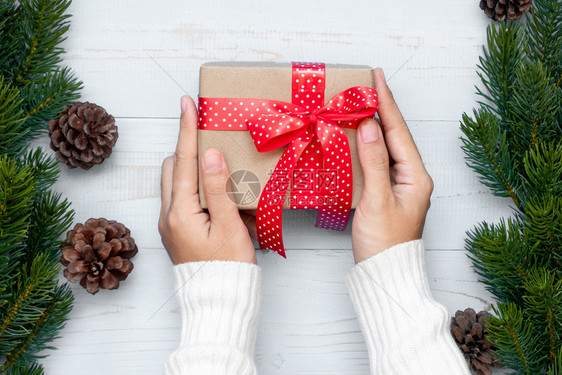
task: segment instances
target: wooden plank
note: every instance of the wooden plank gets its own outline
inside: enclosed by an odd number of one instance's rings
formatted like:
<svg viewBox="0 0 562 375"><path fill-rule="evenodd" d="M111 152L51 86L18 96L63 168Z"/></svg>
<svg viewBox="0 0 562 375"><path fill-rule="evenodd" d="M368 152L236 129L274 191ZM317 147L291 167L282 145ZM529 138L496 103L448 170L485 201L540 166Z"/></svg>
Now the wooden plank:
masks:
<svg viewBox="0 0 562 375"><path fill-rule="evenodd" d="M56 187L70 199L76 212L76 222L84 221L91 217L105 217L121 221L130 227L141 247L160 247L160 242L156 229L160 206L160 167L163 159L172 153L175 148L178 126L178 119L118 119L120 136L112 156L101 165L86 171L62 167L61 177ZM426 165L435 182L435 189L426 224L425 237L428 247L435 249L462 249L466 230L470 229L478 222L485 220L493 222L511 214L508 200L494 197L476 179L476 175L465 165L460 145L458 124L453 122L419 122L411 121L410 127ZM350 225L344 233L314 228L315 212L298 210L284 212L284 235L287 249L300 249L351 248ZM38 140L35 144L48 148L47 136Z"/></svg>
<svg viewBox="0 0 562 375"><path fill-rule="evenodd" d="M169 1L163 6L156 2L109 1L105 0L94 4L76 3L72 5L73 23L65 46L68 51L65 61L85 83L83 98L104 105L116 115L123 117L174 117L177 113L177 98L186 91L196 97L198 88L198 68L202 62L212 60L241 60L318 61L363 64L384 67L407 120L457 120L463 112L471 109L475 100L473 86L478 82L474 69L484 41L486 18L471 1L455 2L455 13L463 17L451 17L451 3L445 0L433 1L430 13L423 2L409 2L407 6L399 6L389 1L353 0L342 7L338 1L308 1L306 7L293 1L261 4L241 0L225 3L218 1L193 2ZM295 12L292 6L298 6L299 11Z"/></svg>
<svg viewBox="0 0 562 375"><path fill-rule="evenodd" d="M492 298L477 281L463 250L464 232L482 220L493 221L511 214L508 199L493 197L464 163L464 156L460 148L458 120L463 112L470 112L475 103L474 86L478 81L475 70L485 37L486 17L473 1L435 0L428 13L427 3L416 1L367 0L251 1L246 0L166 1L101 0L94 2L73 2L69 12L73 14L64 60L84 82L83 100L95 101L117 117L120 137L111 159L89 171L63 169L57 187L73 203L77 222L101 216L121 221L129 227L141 250L134 260L135 269L119 290L92 296L73 284L76 300L69 322L54 345L60 349L44 361L47 374L73 374L78 367L81 373L140 374L160 373L164 360L178 344L180 322L169 262L156 228L160 204L160 166L163 159L174 151L178 128L179 97L186 93L197 96L199 65L207 60L310 61L363 64L382 67L436 185L424 235L428 249L426 256L430 284L436 298L452 312L469 306L487 310ZM349 229L337 233L314 228L315 214L311 211L289 211L284 214L284 234L288 252L287 261L271 253L258 253L258 262L264 268L263 303L256 358L260 374L368 374L368 355L342 278L353 264ZM46 135L34 144L47 147Z"/></svg>
<svg viewBox="0 0 562 375"><path fill-rule="evenodd" d="M258 264L263 268L262 295L262 310L255 358L260 374L368 374L368 356L355 314L344 283L344 277L354 264L351 250L323 250L303 251L289 250L287 260L272 253L258 253ZM78 285L72 284L76 302L67 325L55 343L59 350L43 361L48 373L64 375L74 373L78 367L87 373L136 374L140 375L160 373L165 358L178 346L181 322L178 305L174 296L174 286L170 270L171 264L162 248L143 248L134 259L135 269L117 291L102 291L96 296L89 295ZM469 307L479 310L489 308L492 298L477 281L464 252L428 250L425 255L430 285L436 299L451 312Z"/></svg>

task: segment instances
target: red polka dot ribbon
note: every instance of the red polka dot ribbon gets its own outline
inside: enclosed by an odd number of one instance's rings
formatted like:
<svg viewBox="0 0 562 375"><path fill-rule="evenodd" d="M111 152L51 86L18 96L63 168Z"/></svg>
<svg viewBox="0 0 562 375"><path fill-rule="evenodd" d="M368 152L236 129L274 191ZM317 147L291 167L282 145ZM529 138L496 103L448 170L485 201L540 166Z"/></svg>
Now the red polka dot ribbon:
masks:
<svg viewBox="0 0 562 375"><path fill-rule="evenodd" d="M316 227L343 231L348 223L352 199L352 175L351 154L347 138L342 128L356 128L361 119L373 117L378 107L378 98L375 90L368 87L353 87L336 95L324 104L325 70L324 63L293 63L292 86L292 103L273 100L228 98L199 98L199 130L249 130L258 151L265 152L287 146L260 196L256 220L260 249L271 249L285 257L282 235L282 209L291 181L290 209L319 209Z"/></svg>

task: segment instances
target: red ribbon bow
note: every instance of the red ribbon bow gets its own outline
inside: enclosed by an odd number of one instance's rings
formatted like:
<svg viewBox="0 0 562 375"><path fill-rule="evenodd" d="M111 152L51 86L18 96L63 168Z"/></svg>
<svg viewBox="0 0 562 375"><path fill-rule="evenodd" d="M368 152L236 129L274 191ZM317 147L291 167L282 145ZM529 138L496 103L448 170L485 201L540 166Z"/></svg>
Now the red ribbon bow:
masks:
<svg viewBox="0 0 562 375"><path fill-rule="evenodd" d="M317 227L344 231L348 222L352 199L352 175L351 154L345 133L342 128L356 128L359 120L374 116L378 106L377 91L368 87L353 87L334 96L324 106L324 64L293 64L293 103L271 100L200 98L200 128L204 129L208 127L229 130L249 130L258 151L266 152L288 145L277 164L260 197L256 220L260 249L270 248L285 257L282 235L282 209L290 181L293 181L290 208L318 209ZM212 103L222 109L221 114L214 113L215 117L208 116L207 112L213 113ZM245 127L237 121L237 115L244 118Z"/></svg>

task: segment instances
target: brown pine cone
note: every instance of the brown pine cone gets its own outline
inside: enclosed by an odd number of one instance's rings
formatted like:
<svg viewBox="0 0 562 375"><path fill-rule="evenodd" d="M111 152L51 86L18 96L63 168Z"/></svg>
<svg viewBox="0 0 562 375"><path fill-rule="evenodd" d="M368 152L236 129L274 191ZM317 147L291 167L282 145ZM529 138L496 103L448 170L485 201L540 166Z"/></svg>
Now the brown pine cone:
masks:
<svg viewBox="0 0 562 375"><path fill-rule="evenodd" d="M504 19L515 20L521 18L523 12L528 11L532 3L532 0L480 0L480 8L485 11L489 18L499 21L506 20Z"/></svg>
<svg viewBox="0 0 562 375"><path fill-rule="evenodd" d="M82 103L78 102L72 106L66 108L59 114L59 118L51 120L49 124L49 132L51 139L50 147L56 152L57 159L71 168L80 167L84 169L90 169L93 165L101 163L111 155L114 146L118 138L118 131L114 117L110 115L101 107L93 103L86 102Z"/></svg>
<svg viewBox="0 0 562 375"><path fill-rule="evenodd" d="M477 375L491 375L492 373L488 366L497 367L503 367L498 361L500 357L494 353L492 345L488 340L486 336L486 330L488 327L486 321L487 311L482 311L477 314L474 309L468 308L463 312L459 310L452 319L451 326L451 331L457 345L461 350L471 369L475 371Z"/></svg>
<svg viewBox="0 0 562 375"><path fill-rule="evenodd" d="M71 282L80 281L80 285L92 294L96 294L100 288L111 289L117 289L120 281L125 280L134 267L130 259L139 252L134 240L130 235L130 230L122 224L112 220L90 218L85 224L77 224L74 229L67 233L67 240L63 244L61 263L67 267L64 271L64 276Z"/></svg>

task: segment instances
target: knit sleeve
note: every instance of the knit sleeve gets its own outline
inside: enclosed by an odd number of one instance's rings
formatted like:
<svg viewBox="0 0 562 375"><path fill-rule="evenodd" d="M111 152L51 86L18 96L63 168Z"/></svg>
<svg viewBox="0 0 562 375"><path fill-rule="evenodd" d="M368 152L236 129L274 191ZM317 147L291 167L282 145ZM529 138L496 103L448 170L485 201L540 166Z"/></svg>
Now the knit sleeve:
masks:
<svg viewBox="0 0 562 375"><path fill-rule="evenodd" d="M228 261L187 262L173 267L177 294L180 304L182 319L182 325L180 345L165 362L164 375L172 375L203 374L212 375L253 375L257 374L253 358L260 305L260 292L261 270L257 265L247 263Z"/></svg>
<svg viewBox="0 0 562 375"><path fill-rule="evenodd" d="M397 245L355 265L346 277L346 283L356 310L369 353L371 374L399 375L408 374L429 375L442 374L453 375L470 375L468 367L452 338L450 331L450 313L432 298L425 270L423 241L418 240Z"/></svg>

